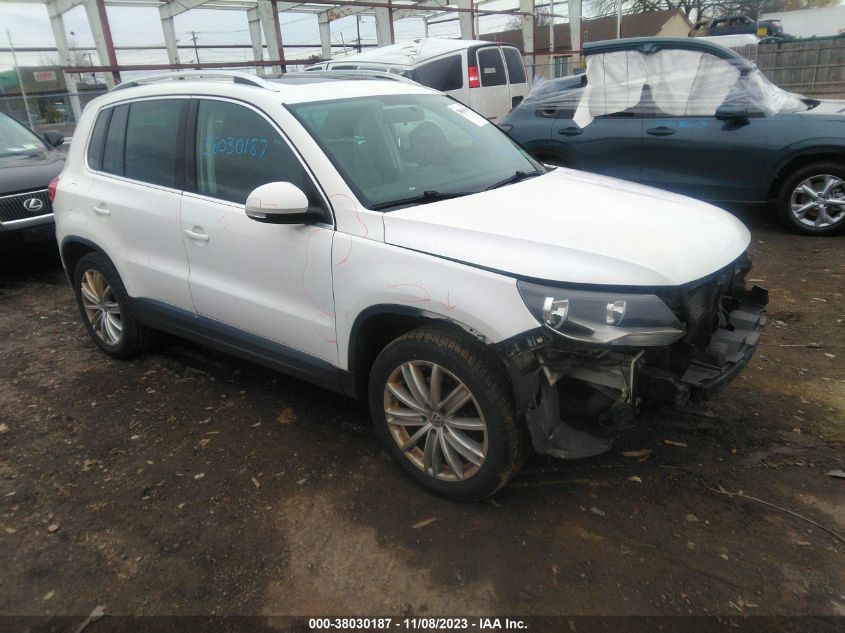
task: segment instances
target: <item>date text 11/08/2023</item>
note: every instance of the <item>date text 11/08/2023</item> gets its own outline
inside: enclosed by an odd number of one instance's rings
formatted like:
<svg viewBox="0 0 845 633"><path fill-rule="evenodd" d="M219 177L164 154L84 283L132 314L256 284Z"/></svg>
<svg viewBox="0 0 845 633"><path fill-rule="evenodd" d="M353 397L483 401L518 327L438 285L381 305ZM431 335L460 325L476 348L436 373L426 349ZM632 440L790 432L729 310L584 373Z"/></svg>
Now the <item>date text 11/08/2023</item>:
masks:
<svg viewBox="0 0 845 633"><path fill-rule="evenodd" d="M307 622L310 630L354 630L358 629L371 630L411 630L432 631L455 630L524 630L529 628L525 620L508 618L490 617L463 618L427 617L395 618L387 617L359 618L312 618Z"/></svg>

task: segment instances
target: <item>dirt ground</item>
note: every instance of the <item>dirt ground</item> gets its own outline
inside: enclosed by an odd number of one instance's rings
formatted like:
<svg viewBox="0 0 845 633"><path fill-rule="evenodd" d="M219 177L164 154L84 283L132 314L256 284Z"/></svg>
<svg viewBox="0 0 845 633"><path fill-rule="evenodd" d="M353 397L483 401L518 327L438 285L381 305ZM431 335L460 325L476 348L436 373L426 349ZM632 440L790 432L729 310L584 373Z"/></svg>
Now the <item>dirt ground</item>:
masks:
<svg viewBox="0 0 845 633"><path fill-rule="evenodd" d="M845 536L845 481L825 474L845 466L845 237L823 239L793 236L759 211L740 214L752 228L753 279L770 289L770 326L752 363L719 401L702 406L651 412L606 455L571 463L538 457L495 499L473 504L450 503L419 490L378 447L363 405L284 376L174 339L165 339L155 352L125 363L108 359L89 341L57 260L48 252L4 257L0 286L0 614L87 614L98 604L111 614L400 615L464 614L575 615L845 615L845 542L821 527ZM647 457L626 457L623 452L645 450Z"/></svg>

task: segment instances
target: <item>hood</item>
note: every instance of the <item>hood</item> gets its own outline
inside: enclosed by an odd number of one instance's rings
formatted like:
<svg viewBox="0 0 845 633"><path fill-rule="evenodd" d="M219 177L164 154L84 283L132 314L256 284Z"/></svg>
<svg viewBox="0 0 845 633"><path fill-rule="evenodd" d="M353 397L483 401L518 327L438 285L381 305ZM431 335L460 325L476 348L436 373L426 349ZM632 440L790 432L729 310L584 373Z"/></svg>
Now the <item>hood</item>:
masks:
<svg viewBox="0 0 845 633"><path fill-rule="evenodd" d="M750 241L750 233L736 217L711 205L693 199L625 181L558 167L548 174L483 193L394 211L384 214L385 242L517 276L566 283L645 286L674 286L697 280L727 265L744 253Z"/></svg>
<svg viewBox="0 0 845 633"><path fill-rule="evenodd" d="M42 151L32 154L0 157L0 196L33 190L47 188L50 181L62 171L66 154L59 151L52 150L50 151Z"/></svg>

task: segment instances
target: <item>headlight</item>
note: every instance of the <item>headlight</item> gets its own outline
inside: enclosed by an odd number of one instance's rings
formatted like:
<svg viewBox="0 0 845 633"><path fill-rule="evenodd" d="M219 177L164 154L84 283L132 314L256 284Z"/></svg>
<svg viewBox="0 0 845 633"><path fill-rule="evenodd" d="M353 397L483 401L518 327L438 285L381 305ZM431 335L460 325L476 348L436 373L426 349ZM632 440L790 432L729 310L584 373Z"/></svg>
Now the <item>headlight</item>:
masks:
<svg viewBox="0 0 845 633"><path fill-rule="evenodd" d="M598 292L558 288L520 281L516 284L522 297L533 316L547 328L568 339L586 343L625 346L661 346L670 344L685 334L684 328L666 304L653 294L634 294L610 292Z"/></svg>

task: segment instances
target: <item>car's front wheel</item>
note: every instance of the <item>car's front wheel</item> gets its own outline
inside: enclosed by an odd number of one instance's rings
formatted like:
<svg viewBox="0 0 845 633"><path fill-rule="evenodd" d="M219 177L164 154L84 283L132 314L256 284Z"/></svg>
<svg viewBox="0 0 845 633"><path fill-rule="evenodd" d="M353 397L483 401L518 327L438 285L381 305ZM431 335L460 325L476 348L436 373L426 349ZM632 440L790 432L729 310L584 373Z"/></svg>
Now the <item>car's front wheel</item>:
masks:
<svg viewBox="0 0 845 633"><path fill-rule="evenodd" d="M380 353L372 368L369 387L370 408L376 429L388 451L409 475L427 488L441 495L458 500L480 499L492 494L505 485L521 465L524 448L522 433L515 418L509 383L501 366L479 344L460 333L443 328L423 327L397 338Z"/></svg>
<svg viewBox="0 0 845 633"><path fill-rule="evenodd" d="M810 235L833 235L845 226L845 167L833 162L819 162L800 168L788 176L781 185L777 201L779 217L790 227L802 233Z"/></svg>

